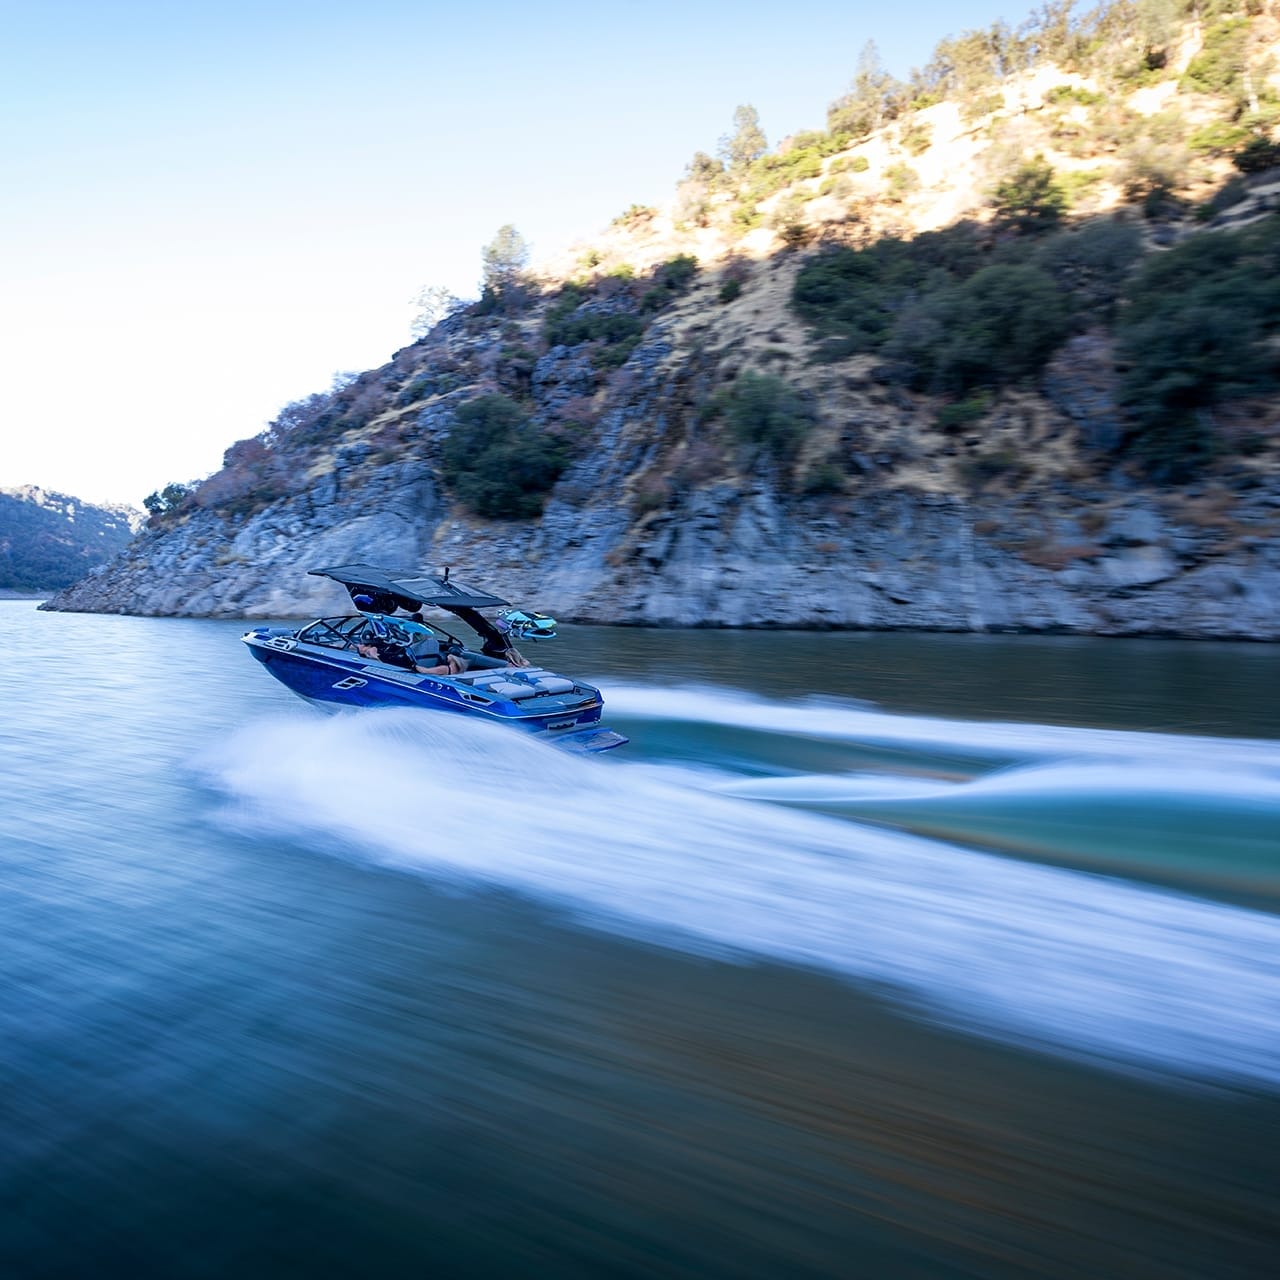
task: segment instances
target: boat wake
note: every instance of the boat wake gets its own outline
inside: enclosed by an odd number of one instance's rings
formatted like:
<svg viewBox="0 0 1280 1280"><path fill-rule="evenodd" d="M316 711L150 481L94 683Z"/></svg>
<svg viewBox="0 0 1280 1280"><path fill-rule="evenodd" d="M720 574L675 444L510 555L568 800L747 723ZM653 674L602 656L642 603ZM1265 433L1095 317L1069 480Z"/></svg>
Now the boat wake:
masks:
<svg viewBox="0 0 1280 1280"><path fill-rule="evenodd" d="M203 763L227 801L222 817L246 833L289 837L442 882L501 887L550 903L594 929L736 960L763 960L809 967L875 986L923 1016L965 1031L1170 1077L1280 1088L1280 916L1145 885L1007 857L949 842L1021 844L1029 829L1055 831L1054 847L1081 845L1112 872L1129 856L1116 835L1138 811L1163 813L1160 841L1192 828L1188 814L1205 815L1204 830L1251 815L1230 856L1267 879L1265 846L1280 809L1280 771L1272 743L1215 742L1208 770L1203 739L920 720L831 705L769 704L723 694L658 695L624 688L609 699L639 744L677 740L687 749L624 759L580 759L499 728L399 712L272 719L243 730ZM837 745L865 764L860 748L899 752L900 772L819 772L807 755L813 743ZM789 741L805 766L783 777L775 764ZM886 827L910 822L947 840ZM1204 843L1168 856L1207 859Z"/></svg>

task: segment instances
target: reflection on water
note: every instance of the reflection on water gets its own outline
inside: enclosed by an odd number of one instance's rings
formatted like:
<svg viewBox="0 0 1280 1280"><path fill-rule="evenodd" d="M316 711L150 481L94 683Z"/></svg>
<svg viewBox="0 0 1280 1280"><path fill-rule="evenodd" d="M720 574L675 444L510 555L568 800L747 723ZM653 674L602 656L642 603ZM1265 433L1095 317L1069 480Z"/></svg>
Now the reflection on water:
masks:
<svg viewBox="0 0 1280 1280"><path fill-rule="evenodd" d="M1274 913L1277 654L1260 646L1065 645L1015 638L666 635L572 630L546 662L598 677L633 746L598 760L564 757L518 737L387 712L323 719L277 687L239 649L237 624L42 615L0 604L0 644L31 656L0 668L0 1206L0 1275L1026 1276L1262 1277L1273 1263L1272 1194L1280 1168L1280 915Z"/></svg>

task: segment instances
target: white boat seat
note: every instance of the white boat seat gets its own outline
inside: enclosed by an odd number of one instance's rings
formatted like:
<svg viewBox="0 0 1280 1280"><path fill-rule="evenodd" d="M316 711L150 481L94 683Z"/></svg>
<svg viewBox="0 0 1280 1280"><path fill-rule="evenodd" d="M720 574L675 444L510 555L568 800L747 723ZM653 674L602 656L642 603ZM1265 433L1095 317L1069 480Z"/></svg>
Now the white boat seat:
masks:
<svg viewBox="0 0 1280 1280"><path fill-rule="evenodd" d="M571 692L575 687L573 681L538 668L516 668L507 666L502 668L470 670L451 677L456 681L492 693L496 696L517 700L539 694Z"/></svg>
<svg viewBox="0 0 1280 1280"><path fill-rule="evenodd" d="M476 683L477 681L508 678L513 669L509 665L497 668L473 668L452 677L454 680L465 683Z"/></svg>
<svg viewBox="0 0 1280 1280"><path fill-rule="evenodd" d="M563 677L552 675L535 677L532 682L538 691L544 693L562 693L571 692L575 687L572 681Z"/></svg>
<svg viewBox="0 0 1280 1280"><path fill-rule="evenodd" d="M484 692L506 699L516 701L535 696L538 690L530 685L502 679L491 679L471 681L473 687Z"/></svg>
<svg viewBox="0 0 1280 1280"><path fill-rule="evenodd" d="M533 686L507 678L509 669L490 670L462 672L452 678L461 683L468 684L477 689L505 699L517 701L534 696L539 691Z"/></svg>

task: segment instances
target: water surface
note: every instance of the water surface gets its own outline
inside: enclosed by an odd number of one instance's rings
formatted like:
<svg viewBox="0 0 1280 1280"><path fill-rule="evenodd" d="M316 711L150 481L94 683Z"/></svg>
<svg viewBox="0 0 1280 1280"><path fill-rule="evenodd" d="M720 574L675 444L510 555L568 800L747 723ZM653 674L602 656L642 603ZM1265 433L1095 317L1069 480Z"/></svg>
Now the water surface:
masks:
<svg viewBox="0 0 1280 1280"><path fill-rule="evenodd" d="M719 1276L1267 1275L1280 1127L1280 655L1271 647L973 637L570 630L535 655L547 665L598 678L630 747L595 760L566 757L509 733L400 712L321 717L278 686L241 650L238 623L39 614L28 602L0 602L1 675L0 770L0 1085L0 1270L10 1275L487 1274Z"/></svg>

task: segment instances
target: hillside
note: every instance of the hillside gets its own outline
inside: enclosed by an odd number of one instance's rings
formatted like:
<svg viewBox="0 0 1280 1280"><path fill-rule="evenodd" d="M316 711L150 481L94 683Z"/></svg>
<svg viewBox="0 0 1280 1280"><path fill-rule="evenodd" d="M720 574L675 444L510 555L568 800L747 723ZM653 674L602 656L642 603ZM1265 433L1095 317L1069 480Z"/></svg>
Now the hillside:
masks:
<svg viewBox="0 0 1280 1280"><path fill-rule="evenodd" d="M27 593L64 588L117 555L128 544L141 520L141 513L122 506L97 506L31 486L0 490L0 590Z"/></svg>
<svg viewBox="0 0 1280 1280"><path fill-rule="evenodd" d="M484 296L454 312L382 368L286 408L263 434L231 446L221 473L153 496L149 530L119 563L56 599L53 607L215 615L298 614L333 604L302 570L349 557L453 565L566 617L630 623L976 628L1280 637L1279 222L1279 25L1270 5L1134 6L1116 2L1073 24L1067 6L1051 6L1023 33L997 27L941 43L929 68L900 85L864 53L851 92L833 102L827 128L766 148L750 108L740 108L718 158L695 156L668 209L632 208L567 260L527 270L514 232L486 249Z"/></svg>

